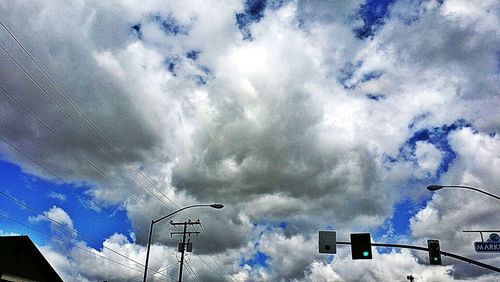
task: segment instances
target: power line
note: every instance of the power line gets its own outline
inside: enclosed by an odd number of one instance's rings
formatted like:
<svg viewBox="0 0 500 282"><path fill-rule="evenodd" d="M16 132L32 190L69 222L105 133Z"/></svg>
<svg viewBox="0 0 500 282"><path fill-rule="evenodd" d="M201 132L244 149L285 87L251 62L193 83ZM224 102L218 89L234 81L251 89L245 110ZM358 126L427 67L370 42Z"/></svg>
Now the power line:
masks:
<svg viewBox="0 0 500 282"><path fill-rule="evenodd" d="M193 277L192 273L189 268L186 267L186 271L188 274L190 279L193 280L194 280Z"/></svg>
<svg viewBox="0 0 500 282"><path fill-rule="evenodd" d="M139 199L132 194L121 185L111 178L100 169L91 161L86 157L84 156L63 138L52 129L32 112L27 108L17 99L9 92L0 85L0 89L4 93L11 99L17 103L20 107L28 113L54 135L63 143L68 147L76 154L83 159L88 163L95 169L105 178L130 196L153 213L159 216L157 212L153 210Z"/></svg>
<svg viewBox="0 0 500 282"><path fill-rule="evenodd" d="M0 24L14 40L17 44L27 55L43 73L49 80L58 90L70 103L85 119L93 128L101 134L109 145L111 145L114 150L126 160L128 164L132 167L145 179L149 182L149 184L163 196L177 208L181 208L167 196L159 189L155 186L153 182L144 174L131 162L127 158L117 147L87 116L72 100L66 93L51 77L44 69L35 59L31 54L16 37L4 23L0 19ZM20 64L9 54L7 50L2 47L2 48L12 60L14 60L18 65L32 80L61 110L67 114L70 118L81 130L85 132L87 136L93 140L95 144L96 143L93 139L55 100L41 87L38 84ZM157 196L144 186L144 184L133 177L136 181L144 187L146 191L150 192L154 196L159 200ZM188 217L191 217L191 215L185 211L181 212ZM103 152L107 153L107 151L98 145L102 150ZM126 169L122 167L129 175L131 174ZM165 203L160 200L164 205L168 207Z"/></svg>
<svg viewBox="0 0 500 282"><path fill-rule="evenodd" d="M40 85L19 63L16 59L12 57L8 51L0 44L0 47L25 73L54 103L89 137L95 145L99 146L104 153L117 164L119 164L122 169L141 185L161 202L166 205L163 201L156 196L153 192L145 188L144 184L140 181L121 165L87 132L67 111L62 108L58 102L43 89ZM62 142L80 157L87 161L90 165L100 172L105 178L114 184L119 187L137 201L150 210L159 215L159 214L147 206L119 184L108 176L87 158L79 153L79 152L56 133L47 125L28 109L18 100L11 95L7 90L0 86L0 89L8 95L13 100L34 118L41 123ZM211 267L200 257L207 267L223 279L225 279ZM138 172L150 182L150 184L155 185L141 172L136 168ZM154 186L161 193L173 204L178 208L178 206ZM218 268L223 271L217 263L212 257ZM119 152L116 147L112 144L115 151ZM66 226L58 224L66 228ZM105 135L103 135L106 139ZM132 164L128 161L132 166ZM68 229L73 231L72 229Z"/></svg>
<svg viewBox="0 0 500 282"><path fill-rule="evenodd" d="M64 96L70 103L85 119L97 131L101 134L106 141L114 150L116 152L124 158L130 166L134 168L142 177L148 181L150 185L177 208L180 207L155 186L153 182L136 167L127 158L117 147L87 116L72 100L65 92L51 77L44 69L34 58L30 53L7 27L0 21L2 26L49 80ZM166 206L168 207L168 205L156 196L155 193L146 188L144 184L133 175L108 153L106 149L101 146L62 106L37 82L7 50L0 44L2 49L23 71L37 86L53 102L70 118L77 127L84 132L86 136L90 138L113 162L117 164L140 185ZM145 206L143 203L111 178L106 175L89 160L83 156L68 143L58 135L25 107L16 99L0 86L1 90L5 92L8 96L20 105L23 109L29 113L55 135L62 142L78 155L84 159L103 175L108 180L123 190L138 202ZM147 206L146 207L152 211L152 209ZM190 216L185 211L184 214Z"/></svg>
<svg viewBox="0 0 500 282"><path fill-rule="evenodd" d="M183 227L183 232L172 232L171 235L182 235L182 241L181 245L180 245L182 249L181 252L181 256L179 274L179 281L182 281L182 275L184 260L186 249L187 247L187 251L190 252L189 247L189 245L191 234L198 234L200 233L196 231L192 232L192 231L188 232L187 229L188 226L200 225L202 224L198 221L193 222L190 220L183 222L175 222L171 221L170 224L174 226L177 225L182 225ZM186 238L188 238L188 243L186 243Z"/></svg>
<svg viewBox="0 0 500 282"><path fill-rule="evenodd" d="M0 212L0 216L7 219L12 221L25 227L38 232L44 235L55 239L69 245L73 246L73 247L91 254L104 259L108 260L112 262L136 271L142 273L143 271L142 270L131 267L130 266L114 260L87 250L73 243L67 241L51 234L49 234L33 227L27 225L19 221L9 217L1 213Z"/></svg>
<svg viewBox="0 0 500 282"><path fill-rule="evenodd" d="M160 272L167 271L175 267L180 263L178 262L174 264L164 268L158 271Z"/></svg>
<svg viewBox="0 0 500 282"><path fill-rule="evenodd" d="M0 136L0 140L1 140L12 148L17 152L19 153L28 159L46 172L48 173L55 178L67 185L71 185L66 181L58 176L50 170L45 167L28 155L16 146L5 139L1 137ZM88 200L101 209L105 209L106 208L102 207L97 203L91 199ZM135 230L144 235L146 235L146 234L139 230ZM78 196L75 192L74 195Z"/></svg>
<svg viewBox="0 0 500 282"><path fill-rule="evenodd" d="M233 277L233 275L226 267L221 260L221 264L225 270L223 270L214 258L213 255L209 254L210 257L212 257L212 259L216 265L222 272L222 273L226 272L227 274L227 275L231 281L239 281ZM203 236L207 242L209 246L213 248L214 245L212 243L204 234L203 232L200 232L202 237ZM215 273L220 277L220 276L214 269L207 265L209 264L201 257L200 258L208 267L211 270ZM203 230L203 225L201 224L198 225L202 228L200 229Z"/></svg>
<svg viewBox="0 0 500 282"><path fill-rule="evenodd" d="M162 275L166 276L168 274L168 270L169 270L179 265L179 262L176 263L171 265L157 271L157 273L152 273L147 275L147 278L150 278L157 274L162 272L167 271L167 273ZM135 281L143 281L143 279L142 274L140 278L137 278L133 280ZM175 281L178 281L172 278L168 278Z"/></svg>
<svg viewBox="0 0 500 282"><path fill-rule="evenodd" d="M32 61L43 73L56 88L70 103L84 118L95 130L101 134L106 141L114 150L116 152L124 158L131 167L132 167L156 190L164 197L176 207L179 208L174 202L159 189L155 185L146 175L131 162L128 159L117 147L88 117L78 106L66 93L52 78L45 70L35 59L31 54L16 37L7 27L0 19L0 24L8 33L15 41L20 48L25 52ZM154 193L145 188L145 186L140 182L146 190L150 192L155 196ZM135 177L131 176L137 181L138 181ZM103 149L104 153L106 151ZM101 146L98 147L102 148Z"/></svg>
<svg viewBox="0 0 500 282"><path fill-rule="evenodd" d="M190 265L188 262L186 262L187 270L192 272L192 273L197 281L201 281L201 280L197 274L196 274L194 270Z"/></svg>
<svg viewBox="0 0 500 282"><path fill-rule="evenodd" d="M231 273L227 268L223 262L222 259L220 259L219 255L216 254L215 256L219 259L220 263L228 274L232 281L240 282L236 279L235 277L234 279L234 274Z"/></svg>
<svg viewBox="0 0 500 282"><path fill-rule="evenodd" d="M226 271L222 268L221 267L212 254L211 256L210 254L210 258L211 257L215 264L223 274ZM233 281L234 281L231 275L229 275L230 280ZM227 269L226 270L227 272Z"/></svg>
<svg viewBox="0 0 500 282"><path fill-rule="evenodd" d="M79 232L56 220L48 216L29 205L23 202L12 196L0 191L0 195L1 195L17 204L34 212L47 219L53 223L83 238L87 241L99 245L100 243L94 240L88 236ZM144 264L141 263L122 254L110 248L103 245L102 248L108 250L115 254L120 256L141 266L144 267ZM148 269L159 273L154 270L148 267Z"/></svg>
<svg viewBox="0 0 500 282"><path fill-rule="evenodd" d="M233 277L233 275L227 268L218 255L215 256L220 260L220 264L223 266L224 270L219 266L213 256L213 255L210 254L210 255L219 269L223 272L226 272L231 281L238 281L237 279ZM205 233L201 233L201 235L207 242L210 248L215 249L213 244L212 243L204 234ZM203 229L203 227L201 224L201 228Z"/></svg>
<svg viewBox="0 0 500 282"><path fill-rule="evenodd" d="M101 149L101 151L107 155L110 159L129 175L139 184L147 191L153 195L156 198L163 204L168 207L165 202L164 202L157 196L155 194L145 187L145 185L141 182L134 176L121 164L113 157L108 153L106 149L99 144L88 132L88 131L79 124L56 100L47 92L19 62L19 61L12 56L4 47L4 46L0 44L0 47L30 79L51 101L55 103L60 110L64 112L64 113L79 129L83 131L86 136L97 146Z"/></svg>
<svg viewBox="0 0 500 282"><path fill-rule="evenodd" d="M72 100L65 92L51 77L44 69L34 58L30 53L7 27L0 21L1 25L43 73L49 80L64 96L71 104L85 119L97 131L101 134L109 145L119 154L145 179L159 192L178 209L179 207L160 190L156 187L152 181L130 162L118 148L111 141L87 116ZM53 102L78 126L93 142L96 145L112 160L117 164L139 184L147 191L168 207L162 200L155 195L155 193L146 188L144 184L133 175L108 153L106 149L101 146L71 115L37 82L5 48L0 45L2 49L23 71L44 93ZM217 262L212 255L212 258L219 269L224 272ZM217 274L201 257L199 258L213 271ZM120 186L110 178L104 175L109 180L111 181L116 185ZM9 95L10 98L14 98L4 89L0 88ZM142 203L130 193L128 194L141 203ZM59 139L68 146L69 144L60 138ZM97 167L91 163L92 166L97 169ZM47 127L52 133L55 133ZM89 163L89 159L83 158L86 159ZM30 112L32 116L36 117ZM19 103L15 98L14 100ZM27 110L24 106L23 109ZM221 265L225 268L224 264ZM37 118L38 121L42 121ZM226 267L226 271L229 272ZM103 173L98 169L99 172ZM74 149L70 146L71 149ZM79 154L80 157L83 157Z"/></svg>
<svg viewBox="0 0 500 282"><path fill-rule="evenodd" d="M170 224L174 226L177 225L183 225L183 231L181 232L172 232L171 235L182 235L182 243L180 243L181 248L180 249L181 255L180 264L179 277L179 281L183 280L182 279L182 273L185 253L187 244L186 243L186 235L188 234L190 238L191 233L197 234L197 235L201 232L196 231L192 232L187 232L187 225L192 226L201 225L200 221L198 220L193 222L190 220L187 221L183 222L175 222L171 221ZM202 260L205 265L217 275L223 279L223 281L226 281L225 277L221 275L211 267L210 266L203 258L204 257L199 256L200 260Z"/></svg>
<svg viewBox="0 0 500 282"><path fill-rule="evenodd" d="M224 281L226 281L226 278L222 275L213 269L202 257L203 256L197 256L197 258L198 258L213 272L218 276Z"/></svg>

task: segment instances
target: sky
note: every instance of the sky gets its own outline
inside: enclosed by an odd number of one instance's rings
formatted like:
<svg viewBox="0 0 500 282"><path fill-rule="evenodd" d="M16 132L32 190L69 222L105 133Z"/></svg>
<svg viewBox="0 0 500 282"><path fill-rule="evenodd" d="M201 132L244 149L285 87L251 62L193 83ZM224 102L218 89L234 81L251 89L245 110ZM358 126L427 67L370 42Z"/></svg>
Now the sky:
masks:
<svg viewBox="0 0 500 282"><path fill-rule="evenodd" d="M223 203L225 209L193 208L172 218L176 222L199 219L202 225L192 227L193 252L187 254L184 281L404 281L411 273L417 281L494 281L499 274L443 256L443 266L429 266L427 253L402 249L374 248L373 260L352 261L349 246L338 246L335 256L318 253L318 230L336 230L338 241L348 241L350 233L369 232L373 242L426 246L428 239L440 240L441 249L499 267L499 254L475 253L473 245L481 236L463 230L499 230L499 201L469 190L447 189L432 193L424 188L433 183L470 185L500 195L500 47L500 3L494 0L379 0L295 1L290 0L78 1L0 1L0 235L28 235L65 281L142 281L150 221L191 204ZM170 234L181 230L164 221L155 225L149 265L150 281L177 281L179 237Z"/></svg>

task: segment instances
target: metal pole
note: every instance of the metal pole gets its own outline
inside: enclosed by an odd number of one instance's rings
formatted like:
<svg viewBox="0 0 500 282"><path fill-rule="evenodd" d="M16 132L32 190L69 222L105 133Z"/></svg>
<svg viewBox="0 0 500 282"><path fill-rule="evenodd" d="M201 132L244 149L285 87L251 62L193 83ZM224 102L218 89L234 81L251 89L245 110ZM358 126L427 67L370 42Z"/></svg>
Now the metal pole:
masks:
<svg viewBox="0 0 500 282"><path fill-rule="evenodd" d="M487 233L491 233L500 232L500 230L467 230L462 232L467 233L476 233L474 232L480 233L481 239L483 243L484 241L483 232Z"/></svg>
<svg viewBox="0 0 500 282"><path fill-rule="evenodd" d="M473 190L487 195L494 198L498 200L500 200L500 197L498 196L485 191L474 187L469 186L457 185L441 185L446 188L449 187L451 188L452 187L467 189Z"/></svg>
<svg viewBox="0 0 500 282"><path fill-rule="evenodd" d="M154 220L152 220L151 223L149 235L147 251L146 258L144 273L144 275L143 282L146 282L147 276L148 262L149 258L150 248L152 237L153 228Z"/></svg>
<svg viewBox="0 0 500 282"><path fill-rule="evenodd" d="M446 256L453 257L453 258L468 262L468 263L473 264L489 269L500 273L500 268L496 267L486 264L464 257L451 253L443 251L440 253Z"/></svg>
<svg viewBox="0 0 500 282"><path fill-rule="evenodd" d="M146 282L149 256L151 242L154 222L155 223L156 223L184 210L189 208L198 207L211 207L216 209L220 209L224 207L222 204L194 204L196 205L192 205L181 208L156 220L152 220L151 223L150 231L147 250L145 267L144 276L143 282Z"/></svg>
<svg viewBox="0 0 500 282"><path fill-rule="evenodd" d="M459 188L471 190L482 193L489 196L494 198L498 200L500 200L500 196L498 196L480 189L474 187L462 185L430 185L426 187L428 188L427 189L431 191L435 191L439 190L443 188Z"/></svg>
<svg viewBox="0 0 500 282"><path fill-rule="evenodd" d="M492 270L500 273L500 268L496 267L486 264L464 257L452 253L446 252L441 250L440 253L446 256L447 256L473 264ZM424 251L429 251L429 248L409 245L395 244L374 243L370 244L373 246L380 247L388 247L403 248L419 250ZM351 244L351 242L336 242L336 244L352 245Z"/></svg>
<svg viewBox="0 0 500 282"><path fill-rule="evenodd" d="M184 259L185 247L186 234L187 228L187 222L184 222L183 238L182 243L182 247L181 260L180 264L179 277L178 281L181 282L182 282L183 263Z"/></svg>

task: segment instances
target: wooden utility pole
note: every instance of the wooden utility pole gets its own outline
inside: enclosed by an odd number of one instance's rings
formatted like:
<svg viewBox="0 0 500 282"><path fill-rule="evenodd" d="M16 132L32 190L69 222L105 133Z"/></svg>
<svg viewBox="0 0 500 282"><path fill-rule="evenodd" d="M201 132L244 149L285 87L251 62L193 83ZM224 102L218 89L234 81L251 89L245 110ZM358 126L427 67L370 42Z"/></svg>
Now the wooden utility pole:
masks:
<svg viewBox="0 0 500 282"><path fill-rule="evenodd" d="M188 232L187 229L188 226L201 225L200 220L194 221L189 220L185 222L175 222L171 221L170 224L174 226L183 225L183 232L171 232L171 236L176 235L182 235L182 243L179 243L178 250L181 254L180 268L178 282L182 282L182 276L183 268L184 256L186 249L186 238L191 236L191 234L198 234L201 232L195 231ZM191 253L192 247L192 245L189 245L187 251ZM193 243L189 243L187 244L192 244Z"/></svg>

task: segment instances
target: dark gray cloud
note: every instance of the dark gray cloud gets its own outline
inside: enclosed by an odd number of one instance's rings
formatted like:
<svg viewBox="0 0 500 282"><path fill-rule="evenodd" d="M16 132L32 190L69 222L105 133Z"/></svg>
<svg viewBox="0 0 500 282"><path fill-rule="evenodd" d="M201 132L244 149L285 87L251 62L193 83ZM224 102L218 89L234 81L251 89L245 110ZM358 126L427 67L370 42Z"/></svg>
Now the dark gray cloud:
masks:
<svg viewBox="0 0 500 282"><path fill-rule="evenodd" d="M94 47L92 38L79 35L86 30L82 22L86 19L86 14L71 18L71 23L76 25L74 30L59 30L53 31L54 25L42 25L44 13L26 15L24 10L20 9L1 18L44 68L89 118L113 142L123 155L133 162L144 160L159 142L158 135L152 127L136 110L137 106L133 100L134 93L95 64L92 51ZM70 150L49 131L2 92L2 111L4 118L0 121L4 138L15 144L21 145L22 149L53 171L73 181L91 180L99 182L103 180L94 169ZM2 65L1 74L3 87L30 111L43 121L65 140L104 171L109 172L115 169L116 164L97 147L72 120L52 102L3 51L0 59ZM51 96L121 164L125 162L91 126L49 82L6 33L3 29L2 44L26 69L47 93ZM39 32L33 33L19 24L15 18L27 18L26 26L37 26ZM122 42L117 42L116 49ZM69 20L69 15L64 19ZM8 6L13 4L4 3Z"/></svg>

